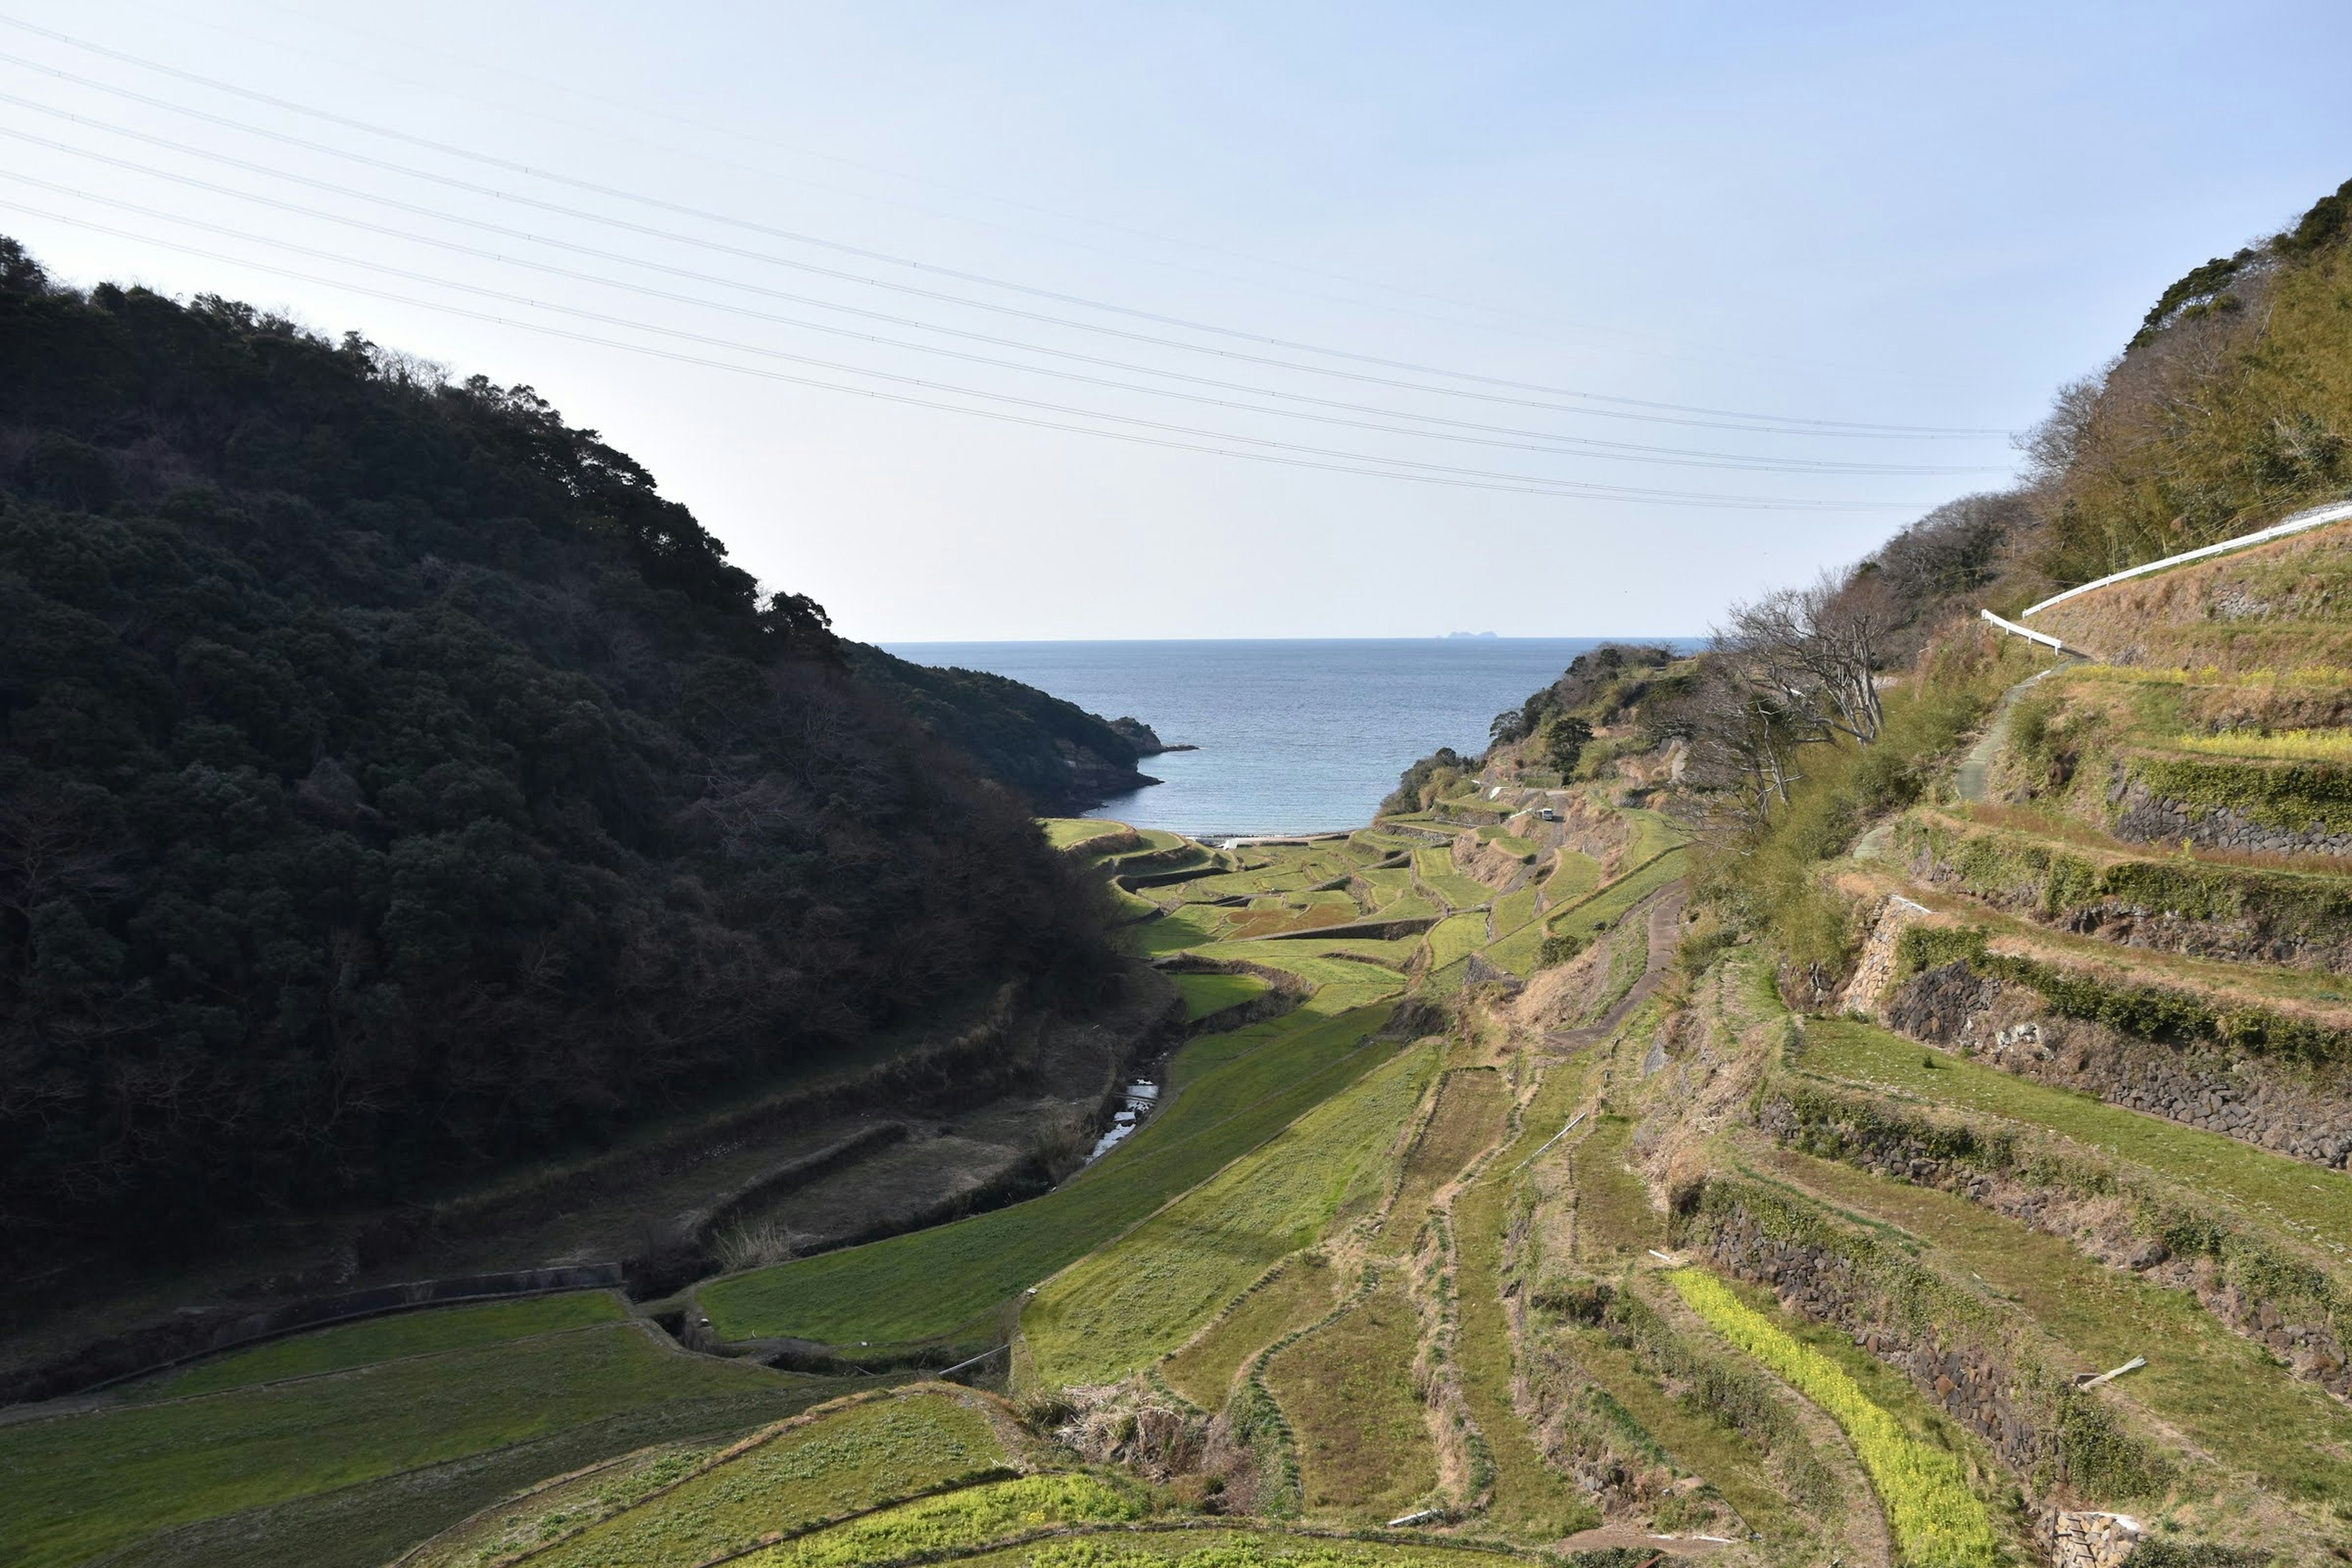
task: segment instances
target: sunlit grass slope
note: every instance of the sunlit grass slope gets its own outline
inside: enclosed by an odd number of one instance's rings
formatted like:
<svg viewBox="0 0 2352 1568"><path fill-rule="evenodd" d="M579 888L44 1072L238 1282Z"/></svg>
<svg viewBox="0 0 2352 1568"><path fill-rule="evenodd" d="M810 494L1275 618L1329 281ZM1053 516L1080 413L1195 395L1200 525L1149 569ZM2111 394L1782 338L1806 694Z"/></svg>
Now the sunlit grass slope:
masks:
<svg viewBox="0 0 2352 1568"><path fill-rule="evenodd" d="M1381 1059L1361 1045L1387 1018L1386 1009L1370 1006L1329 1017L1307 1011L1191 1044L1178 1057L1175 1100L1140 1131L1078 1177L1044 1197L939 1227L722 1279L702 1289L699 1300L723 1338L789 1336L832 1343L912 1341L947 1334L1095 1248L1276 1133L1299 1114L1351 1083ZM1203 1055L1223 1064L1193 1077L1183 1064Z"/></svg>
<svg viewBox="0 0 2352 1568"><path fill-rule="evenodd" d="M1178 1345L1282 1256L1315 1242L1350 1196L1369 1207L1384 1189L1387 1154L1436 1068L1434 1048L1418 1046L1395 1056L1285 1131L1279 1137L1045 1285L1023 1314L1023 1328L1041 1384L1067 1385L1115 1377Z"/></svg>

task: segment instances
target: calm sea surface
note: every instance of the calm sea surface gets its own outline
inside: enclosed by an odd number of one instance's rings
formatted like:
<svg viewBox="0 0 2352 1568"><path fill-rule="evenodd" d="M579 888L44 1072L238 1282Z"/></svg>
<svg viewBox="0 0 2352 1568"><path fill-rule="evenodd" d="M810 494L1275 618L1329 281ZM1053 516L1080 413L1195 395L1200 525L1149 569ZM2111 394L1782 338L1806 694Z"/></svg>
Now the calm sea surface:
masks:
<svg viewBox="0 0 2352 1568"><path fill-rule="evenodd" d="M1241 640L889 644L887 651L920 664L980 669L1027 682L1109 719L1130 714L1151 725L1164 742L1201 748L1144 760L1142 770L1164 783L1108 802L1100 812L1132 824L1202 836L1306 832L1361 826L1409 763L1445 744L1468 753L1484 749L1491 719L1550 680L1600 639L1432 639L1404 640ZM1693 639L1660 638L1683 647Z"/></svg>

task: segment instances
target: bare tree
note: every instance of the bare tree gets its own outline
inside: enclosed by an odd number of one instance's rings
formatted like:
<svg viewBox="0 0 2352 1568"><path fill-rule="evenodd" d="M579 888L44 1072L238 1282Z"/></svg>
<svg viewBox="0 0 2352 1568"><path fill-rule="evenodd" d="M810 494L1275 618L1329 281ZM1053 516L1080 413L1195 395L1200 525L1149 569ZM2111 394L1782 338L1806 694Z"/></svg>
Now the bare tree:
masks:
<svg viewBox="0 0 2352 1568"><path fill-rule="evenodd" d="M1842 732L1866 745L1875 742L1885 725L1875 676L1904 618L1900 603L1877 574L1860 574L1843 582L1826 573L1807 588L1779 590L1731 610L1729 627L1717 632L1717 651L1760 697L1765 697L1803 732L1819 741Z"/></svg>

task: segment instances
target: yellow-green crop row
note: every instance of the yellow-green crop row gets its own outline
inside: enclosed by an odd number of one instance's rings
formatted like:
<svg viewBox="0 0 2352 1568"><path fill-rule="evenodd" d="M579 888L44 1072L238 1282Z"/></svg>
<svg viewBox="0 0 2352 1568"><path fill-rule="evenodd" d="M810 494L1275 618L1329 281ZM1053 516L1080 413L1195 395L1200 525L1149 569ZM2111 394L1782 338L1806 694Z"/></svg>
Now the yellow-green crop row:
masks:
<svg viewBox="0 0 2352 1568"><path fill-rule="evenodd" d="M1087 1474L1055 1474L983 1485L908 1504L758 1552L740 1560L748 1568L852 1568L867 1563L917 1560L982 1546L1014 1536L1066 1524L1131 1522L1148 1511L1149 1500L1139 1487L1119 1486Z"/></svg>
<svg viewBox="0 0 2352 1568"><path fill-rule="evenodd" d="M2294 730L2273 734L2230 733L2212 735L2182 735L2173 743L2181 749L2202 753L2255 758L2334 762L2352 762L2352 730L2338 728Z"/></svg>
<svg viewBox="0 0 2352 1568"><path fill-rule="evenodd" d="M1846 1372L1818 1350L1800 1342L1741 1300L1720 1279L1701 1270L1685 1268L1667 1276L1685 1300L1737 1347L1757 1360L1831 1415L1845 1431L1876 1489L1907 1568L1992 1568L2000 1556L1990 1521L1956 1457L1912 1437L1894 1415L1872 1401Z"/></svg>

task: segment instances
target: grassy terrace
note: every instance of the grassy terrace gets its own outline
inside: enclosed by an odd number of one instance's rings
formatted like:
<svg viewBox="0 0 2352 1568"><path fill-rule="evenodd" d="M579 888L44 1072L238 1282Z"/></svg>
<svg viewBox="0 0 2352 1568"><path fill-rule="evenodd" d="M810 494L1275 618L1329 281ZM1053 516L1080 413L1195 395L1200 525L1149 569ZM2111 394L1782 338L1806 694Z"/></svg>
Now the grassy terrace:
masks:
<svg viewBox="0 0 2352 1568"><path fill-rule="evenodd" d="M1215 1411L1223 1407L1235 1377L1252 1356L1286 1334L1318 1321L1336 1306L1336 1286L1330 1267L1316 1253L1304 1253L1291 1259L1162 1364L1162 1375L1171 1387L1202 1409Z"/></svg>
<svg viewBox="0 0 2352 1568"><path fill-rule="evenodd" d="M1401 967L1419 947L1419 938L1390 943L1359 938L1345 939L1206 943L1192 950L1205 958L1245 963L1284 972L1326 990L1343 989L1351 993L1369 987L1376 994L1393 994L1407 984Z"/></svg>
<svg viewBox="0 0 2352 1568"><path fill-rule="evenodd" d="M1265 1377L1297 1436L1303 1508L1310 1518L1373 1525L1426 1502L1437 1481L1436 1458L1412 1373L1419 1327L1414 1308L1398 1283L1390 1280L1330 1321L1269 1358Z"/></svg>
<svg viewBox="0 0 2352 1568"><path fill-rule="evenodd" d="M1392 1055L1376 1047L1360 1054L1386 1058L1355 1084L1307 1113L1270 1142L1045 1284L1023 1313L1022 1327L1041 1383L1049 1385L1108 1380L1179 1345L1280 1258L1317 1241L1343 1207L1368 1208L1385 1190L1385 1155L1435 1070L1435 1049L1424 1047Z"/></svg>
<svg viewBox="0 0 2352 1568"><path fill-rule="evenodd" d="M2352 1498L2352 1414L2315 1387L2294 1381L2263 1349L2228 1331L2189 1295L2095 1263L2069 1244L1952 1194L1882 1180L1847 1165L1785 1150L1758 1148L1750 1155L1766 1171L1833 1203L1888 1225L1929 1246L1929 1261L1940 1261L2022 1309L2088 1370L2105 1369L2144 1353L2150 1363L2116 1388L2230 1466L2249 1470L2285 1497L2311 1502Z"/></svg>
<svg viewBox="0 0 2352 1568"><path fill-rule="evenodd" d="M1414 854L1415 873L1420 884L1455 910L1467 910L1485 906L1496 897L1493 889L1457 872L1450 847L1441 845L1420 847Z"/></svg>
<svg viewBox="0 0 2352 1568"><path fill-rule="evenodd" d="M1515 1356L1502 1291L1505 1214L1519 1169L1558 1130L1583 1092L1587 1064L1580 1060L1553 1068L1528 1107L1520 1131L1454 1203L1452 1233L1455 1247L1460 1374L1465 1399L1483 1432L1495 1468L1493 1499L1486 1516L1493 1525L1522 1539L1548 1540L1598 1522L1597 1511L1580 1489L1545 1460L1515 1405L1512 1391ZM1486 1142L1490 1144L1505 1137L1508 1096L1490 1092L1484 1106Z"/></svg>
<svg viewBox="0 0 2352 1568"><path fill-rule="evenodd" d="M1048 818L1040 820L1050 845L1058 849L1069 849L1094 840L1117 837L1132 831L1126 824L1108 819L1064 818Z"/></svg>
<svg viewBox="0 0 2352 1568"><path fill-rule="evenodd" d="M2347 1019L2347 992L2345 978L2329 972L2237 962L2119 944L2041 924L2000 910L1934 884L1906 884L1906 895L1936 911L1986 929L1996 951L2013 952L2074 970L2101 972L2125 984L2195 990L2341 1023Z"/></svg>
<svg viewBox="0 0 2352 1568"><path fill-rule="evenodd" d="M1272 1527L1243 1528L1218 1527L1166 1531L1101 1531L1070 1540L1034 1543L959 1560L969 1568L1469 1568L1480 1563L1509 1563L1522 1559L1452 1545L1421 1545L1385 1540L1340 1538L1323 1533L1292 1533Z"/></svg>
<svg viewBox="0 0 2352 1568"><path fill-rule="evenodd" d="M1176 975L1174 979L1184 1000L1188 1020L1196 1021L1258 998L1270 989L1269 983L1255 975L1202 973Z"/></svg>
<svg viewBox="0 0 2352 1568"><path fill-rule="evenodd" d="M2223 1198L2342 1252L2352 1250L2352 1176L2262 1151L2238 1140L2174 1123L1922 1047L1879 1027L1850 1020L1810 1021L1797 1065L1807 1071L1894 1091L1912 1100L1956 1105L2043 1127L2158 1172L2208 1195Z"/></svg>
<svg viewBox="0 0 2352 1568"><path fill-rule="evenodd" d="M1681 847L1663 851L1659 858L1631 871L1576 902L1562 905L1546 919L1549 931L1559 934L1591 932L1613 925L1643 900L1683 875L1686 855Z"/></svg>
<svg viewBox="0 0 2352 1568"><path fill-rule="evenodd" d="M1311 1009L1187 1045L1173 1066L1174 1100L1140 1131L1063 1187L1036 1199L935 1228L721 1279L698 1292L719 1334L730 1340L788 1335L832 1343L903 1342L946 1335L1086 1254L1276 1133L1301 1113L1345 1088L1378 1063L1384 1053L1361 1047L1387 1017L1386 1008L1371 1005L1328 1016Z"/></svg>
<svg viewBox="0 0 2352 1568"><path fill-rule="evenodd" d="M1600 863L1588 855L1564 848L1557 852L1553 868L1542 884L1545 906L1554 909L1582 898L1597 889L1602 879Z"/></svg>
<svg viewBox="0 0 2352 1568"><path fill-rule="evenodd" d="M289 1378L314 1376L408 1357L487 1346L569 1329L625 1321L626 1313L618 1298L606 1290L580 1292L420 1310L315 1331L218 1356L134 1386L126 1396L134 1399L184 1398Z"/></svg>
<svg viewBox="0 0 2352 1568"><path fill-rule="evenodd" d="M741 1447L660 1494L530 1556L534 1568L691 1568L759 1545L762 1540L838 1519L1000 1468L1013 1459L990 1421L974 1403L938 1393L874 1398L786 1426L760 1441Z"/></svg>
<svg viewBox="0 0 2352 1568"><path fill-rule="evenodd" d="M772 1393L772 1418L809 1401L808 1384L758 1366L691 1355L665 1345L638 1324L606 1322L265 1384L0 1426L0 1562L27 1567L79 1563L167 1527L284 1501L483 1452L654 1405L710 1396Z"/></svg>
<svg viewBox="0 0 2352 1568"><path fill-rule="evenodd" d="M926 1562L1077 1523L1125 1523L1139 1519L1151 1508L1152 1497L1137 1482L1090 1474L1049 1473L972 1487L900 1505L736 1558L748 1568L856 1568L869 1563Z"/></svg>
<svg viewBox="0 0 2352 1568"><path fill-rule="evenodd" d="M1486 945L1488 919L1484 911L1472 911L1451 916L1427 932L1431 968L1440 969L1455 963Z"/></svg>
<svg viewBox="0 0 2352 1568"><path fill-rule="evenodd" d="M1965 1459L1932 1435L1914 1431L1821 1347L1791 1333L1717 1277L1698 1269L1677 1269L1669 1278L1685 1300L1718 1332L1826 1411L1846 1431L1876 1491L1908 1568L1993 1568L2002 1556L1983 1505L1972 1489Z"/></svg>

